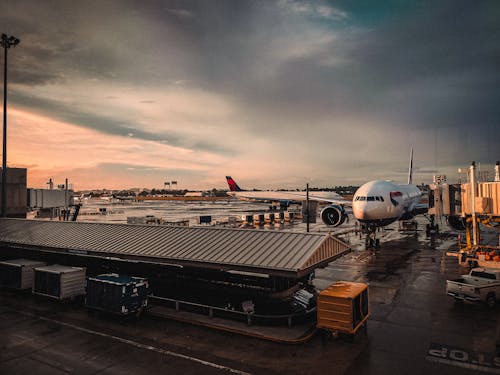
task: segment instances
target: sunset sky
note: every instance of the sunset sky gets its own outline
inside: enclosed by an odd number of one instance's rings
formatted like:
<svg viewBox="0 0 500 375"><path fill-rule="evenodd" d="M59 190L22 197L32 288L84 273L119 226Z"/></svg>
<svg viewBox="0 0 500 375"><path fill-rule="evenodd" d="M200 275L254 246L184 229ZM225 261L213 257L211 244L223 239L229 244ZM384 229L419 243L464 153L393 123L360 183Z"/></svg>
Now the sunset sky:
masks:
<svg viewBox="0 0 500 375"><path fill-rule="evenodd" d="M410 148L414 145L415 182L431 182L433 174L447 174L450 180L458 179L457 170L475 160L487 171L500 159L500 2L496 1L256 1L231 0L191 1L30 1L0 2L0 32L18 37L22 43L9 51L8 166L28 168L29 187L45 187L49 177L61 184L67 176L77 189L102 188L163 187L164 181L177 180L180 188L197 189L226 188L224 175L232 175L244 188L269 188L357 184L379 178L405 182Z"/></svg>

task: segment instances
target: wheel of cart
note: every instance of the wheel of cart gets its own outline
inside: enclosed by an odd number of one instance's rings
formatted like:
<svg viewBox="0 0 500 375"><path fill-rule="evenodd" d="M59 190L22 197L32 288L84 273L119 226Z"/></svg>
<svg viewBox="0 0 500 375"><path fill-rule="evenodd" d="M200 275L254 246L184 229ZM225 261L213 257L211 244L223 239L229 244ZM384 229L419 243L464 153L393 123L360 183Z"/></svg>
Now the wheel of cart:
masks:
<svg viewBox="0 0 500 375"><path fill-rule="evenodd" d="M369 309L368 288L367 284L338 281L318 294L317 309L317 327L327 332L322 333L323 337L338 337L350 342L354 341L360 332L365 336L367 332L367 321L370 315Z"/></svg>
<svg viewBox="0 0 500 375"><path fill-rule="evenodd" d="M495 307L496 302L496 298L495 293L489 293L487 296L486 301L486 305L491 309Z"/></svg>

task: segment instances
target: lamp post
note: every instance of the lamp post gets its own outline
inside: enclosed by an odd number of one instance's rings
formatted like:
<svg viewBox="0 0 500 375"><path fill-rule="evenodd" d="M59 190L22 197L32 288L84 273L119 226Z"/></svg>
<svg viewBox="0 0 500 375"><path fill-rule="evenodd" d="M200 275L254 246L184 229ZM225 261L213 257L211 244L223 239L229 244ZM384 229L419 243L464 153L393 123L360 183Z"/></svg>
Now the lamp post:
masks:
<svg viewBox="0 0 500 375"><path fill-rule="evenodd" d="M3 147L2 170L2 183L1 206L1 217L7 217L6 200L6 186L7 152L7 50L11 47L15 47L20 41L19 39L13 36L8 36L5 34L1 34L0 44L4 49L4 80L3 123Z"/></svg>

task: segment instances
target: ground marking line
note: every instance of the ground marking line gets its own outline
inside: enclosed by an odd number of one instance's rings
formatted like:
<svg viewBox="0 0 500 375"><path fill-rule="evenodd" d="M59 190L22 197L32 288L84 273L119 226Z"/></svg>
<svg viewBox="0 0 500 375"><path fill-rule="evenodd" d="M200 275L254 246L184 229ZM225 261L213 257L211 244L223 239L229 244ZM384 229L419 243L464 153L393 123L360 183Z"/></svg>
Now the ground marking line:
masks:
<svg viewBox="0 0 500 375"><path fill-rule="evenodd" d="M25 312L15 311L18 313L34 317L38 319L54 323L90 334L112 339L135 347L152 351L165 355L171 356L187 360L218 369L241 375L251 375L253 374L235 369L186 355L144 344L117 336L107 334L82 327L72 324L53 319L48 318Z"/></svg>
<svg viewBox="0 0 500 375"><path fill-rule="evenodd" d="M454 366L466 368L473 370L477 370L479 371L500 374L500 369L468 363L465 363L442 358L438 358L434 356L426 356L426 360L433 362L441 363Z"/></svg>

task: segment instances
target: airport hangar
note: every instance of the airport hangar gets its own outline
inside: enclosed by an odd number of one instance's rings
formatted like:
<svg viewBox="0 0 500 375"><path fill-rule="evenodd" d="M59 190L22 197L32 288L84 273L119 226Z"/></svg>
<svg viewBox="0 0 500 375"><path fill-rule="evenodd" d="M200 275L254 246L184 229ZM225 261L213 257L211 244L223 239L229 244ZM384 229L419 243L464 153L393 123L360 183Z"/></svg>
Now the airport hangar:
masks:
<svg viewBox="0 0 500 375"><path fill-rule="evenodd" d="M211 288L220 292L262 294L270 296L284 296L292 292L302 282L307 282L316 268L322 267L350 250L349 245L330 234L317 234L259 230L200 227L183 227L152 225L141 225L32 220L2 218L0 222L0 260L24 257L53 263L87 267L87 276L113 272L146 277L150 279L153 293L159 296L192 288L202 291Z"/></svg>

